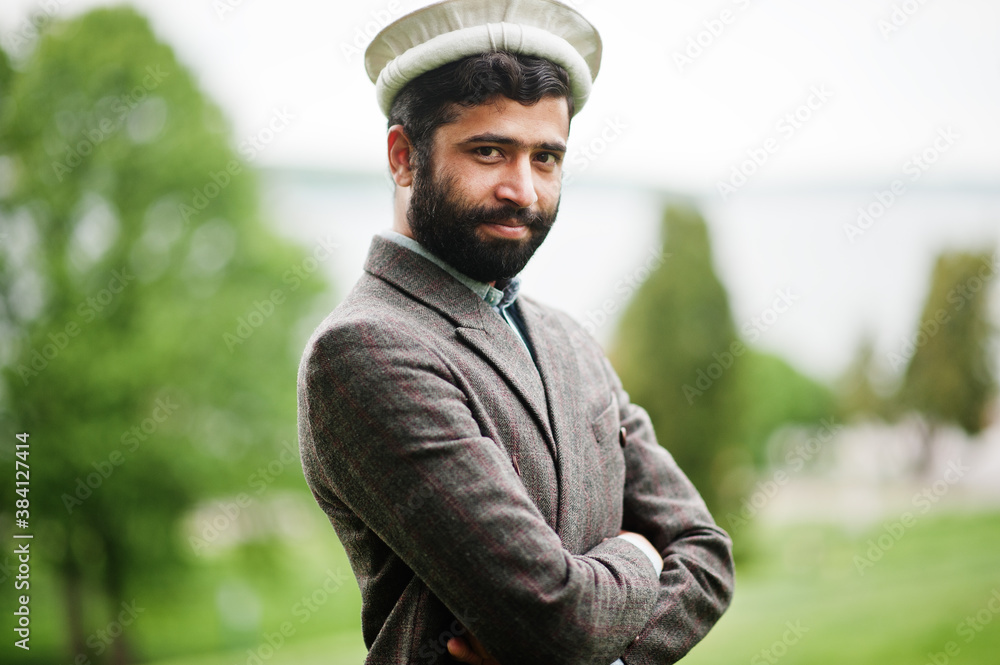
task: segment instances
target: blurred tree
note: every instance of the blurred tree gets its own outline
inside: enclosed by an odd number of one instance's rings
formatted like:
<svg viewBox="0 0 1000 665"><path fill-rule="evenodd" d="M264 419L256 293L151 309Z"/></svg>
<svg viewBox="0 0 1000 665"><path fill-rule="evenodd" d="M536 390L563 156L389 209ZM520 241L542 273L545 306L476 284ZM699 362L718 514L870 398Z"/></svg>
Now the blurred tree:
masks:
<svg viewBox="0 0 1000 665"><path fill-rule="evenodd" d="M712 483L713 467L725 448L732 445L735 424L740 417L733 364L743 362L736 353L746 350L736 336L725 289L714 272L707 226L696 210L670 206L664 213L662 229L664 262L639 288L622 316L610 356L633 401L648 410L661 445L668 449L711 506L717 504L718 488Z"/></svg>
<svg viewBox="0 0 1000 665"><path fill-rule="evenodd" d="M246 492L253 468L281 456L283 439L294 441L294 374L302 342L291 334L322 287L313 274L320 260L275 237L260 223L254 174L235 156L221 112L203 97L193 79L134 9L99 9L73 19L52 21L14 74L0 58L0 236L0 361L4 365L2 417L8 450L15 432L28 431L31 445L31 524L62 577L68 626L63 632L74 657L93 648L84 638L119 613L131 580L152 570L161 575L193 554L189 544L178 537L178 518L200 499ZM109 651L117 664L135 659L122 634ZM11 479L4 473L0 488L8 497Z"/></svg>
<svg viewBox="0 0 1000 665"><path fill-rule="evenodd" d="M917 329L898 352L890 353L889 360L894 369L907 365L897 399L901 409L919 411L925 419L924 453L918 468L919 473L927 473L933 460L933 448L937 429L944 424L955 424L971 435L978 434L987 424L987 412L997 388L996 362L992 336L995 331L990 319L988 292L998 269L997 254L986 253L945 252L940 255L935 266L928 295Z"/></svg>
<svg viewBox="0 0 1000 665"><path fill-rule="evenodd" d="M8 54L0 47L0 115L3 111L4 101L9 98L10 92L10 87L14 74L13 70L11 66Z"/></svg>
<svg viewBox="0 0 1000 665"><path fill-rule="evenodd" d="M821 434L824 442L840 428L836 415L836 398L829 387L801 373L779 356L749 348L734 371L741 409L735 415L732 438L735 443L717 458L713 478L719 497L719 510L715 519L733 535L757 515L757 505L748 503L755 493L760 493L769 499L781 486L760 488L762 474L765 482L774 480L772 469L783 470L789 477L799 470L798 462L790 464L787 455L792 451L783 449L773 435L784 426L792 425ZM737 556L743 556L755 548L740 538L735 539Z"/></svg>
<svg viewBox="0 0 1000 665"><path fill-rule="evenodd" d="M853 420L874 418L891 421L896 415L895 410L897 406L882 387L883 382L877 380L879 368L876 364L874 342L871 336L865 336L860 343L854 359L837 382L837 390L838 410L842 418Z"/></svg>
<svg viewBox="0 0 1000 665"><path fill-rule="evenodd" d="M758 469L766 468L773 460L769 459L767 445L772 433L781 426L786 424L815 425L836 417L837 411L836 397L829 387L801 373L785 360L776 355L751 349L738 369L739 388L743 394L742 418L739 429L739 439L745 442L753 454L754 464Z"/></svg>
<svg viewBox="0 0 1000 665"><path fill-rule="evenodd" d="M661 444L670 451L718 516L735 508L751 489L758 472L769 464L767 445L774 430L790 422L812 427L836 415L836 401L830 388L806 376L778 356L749 348L736 334L725 289L714 273L708 230L702 218L692 209L669 207L663 220L663 263L638 289L620 321L610 356L633 400L648 410Z"/></svg>

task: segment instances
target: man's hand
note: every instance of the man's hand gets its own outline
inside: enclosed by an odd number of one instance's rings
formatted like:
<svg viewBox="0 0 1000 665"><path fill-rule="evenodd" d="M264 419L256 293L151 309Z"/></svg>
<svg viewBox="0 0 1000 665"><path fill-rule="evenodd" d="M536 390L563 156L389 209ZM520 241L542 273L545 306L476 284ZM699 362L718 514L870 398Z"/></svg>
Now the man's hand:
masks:
<svg viewBox="0 0 1000 665"><path fill-rule="evenodd" d="M499 663L488 654L480 642L468 631L465 637L458 637L450 639L447 644L448 651L457 661L473 665L499 665Z"/></svg>

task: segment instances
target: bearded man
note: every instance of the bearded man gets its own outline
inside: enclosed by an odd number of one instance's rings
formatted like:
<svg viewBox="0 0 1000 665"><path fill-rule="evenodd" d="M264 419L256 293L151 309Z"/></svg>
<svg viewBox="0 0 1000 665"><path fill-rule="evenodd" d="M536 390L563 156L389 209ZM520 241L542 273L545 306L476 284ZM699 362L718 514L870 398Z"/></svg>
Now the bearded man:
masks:
<svg viewBox="0 0 1000 665"><path fill-rule="evenodd" d="M319 326L306 347L299 373L299 436L305 479L346 548L362 594L362 629L370 663L645 664L674 662L688 652L718 620L731 598L733 579L730 538L715 524L695 489L656 439L646 411L632 403L598 344L571 317L520 294L519 274L556 220L570 120L586 101L601 58L597 31L574 10L554 0L446 0L404 17L379 33L365 55L382 110L388 115L387 162L395 184L393 229L374 237L363 275L348 296Z"/></svg>

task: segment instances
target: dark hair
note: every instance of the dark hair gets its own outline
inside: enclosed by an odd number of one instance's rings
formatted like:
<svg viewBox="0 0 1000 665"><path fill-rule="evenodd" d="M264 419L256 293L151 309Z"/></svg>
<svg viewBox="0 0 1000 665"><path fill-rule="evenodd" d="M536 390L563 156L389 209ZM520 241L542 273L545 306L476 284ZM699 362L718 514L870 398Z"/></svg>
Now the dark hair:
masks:
<svg viewBox="0 0 1000 665"><path fill-rule="evenodd" d="M543 58L504 51L493 51L467 57L422 74L406 84L395 98L390 109L388 126L402 125L413 145L413 167L418 170L426 164L434 134L437 128L454 120L457 115L456 105L470 107L482 104L499 95L526 105L531 105L548 96L567 98L570 118L575 113L568 72L561 66Z"/></svg>

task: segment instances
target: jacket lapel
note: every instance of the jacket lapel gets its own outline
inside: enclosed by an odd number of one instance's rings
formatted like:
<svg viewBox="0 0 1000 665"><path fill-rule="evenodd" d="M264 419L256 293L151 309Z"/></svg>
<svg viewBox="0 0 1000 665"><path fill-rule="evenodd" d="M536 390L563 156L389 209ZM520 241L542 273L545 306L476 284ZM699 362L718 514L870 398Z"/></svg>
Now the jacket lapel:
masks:
<svg viewBox="0 0 1000 665"><path fill-rule="evenodd" d="M557 458L555 440L549 421L545 390L531 358L508 325L476 294L441 268L417 254L385 238L374 236L365 267L366 271L392 284L439 313L455 325L457 337L479 354L500 374L529 410L542 432L553 458Z"/></svg>
<svg viewBox="0 0 1000 665"><path fill-rule="evenodd" d="M457 335L489 362L519 396L532 414L542 432L553 459L557 459L557 450L545 403L545 394L539 374L534 367L532 359L507 325L494 312L489 312L496 321L487 323L483 328L461 327L456 329Z"/></svg>
<svg viewBox="0 0 1000 665"><path fill-rule="evenodd" d="M518 303L529 336L532 341L544 388L557 451L556 461L560 487L556 529L565 542L572 543L578 539L579 522L567 513L575 504L563 494L569 489L578 486L574 461L578 459L577 448L585 444L581 437L586 435L590 424L581 399L590 387L582 384L571 336L552 314L539 307L529 299L520 297Z"/></svg>

